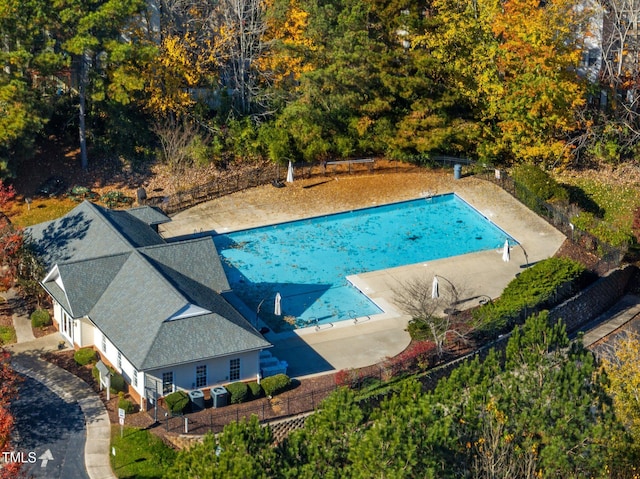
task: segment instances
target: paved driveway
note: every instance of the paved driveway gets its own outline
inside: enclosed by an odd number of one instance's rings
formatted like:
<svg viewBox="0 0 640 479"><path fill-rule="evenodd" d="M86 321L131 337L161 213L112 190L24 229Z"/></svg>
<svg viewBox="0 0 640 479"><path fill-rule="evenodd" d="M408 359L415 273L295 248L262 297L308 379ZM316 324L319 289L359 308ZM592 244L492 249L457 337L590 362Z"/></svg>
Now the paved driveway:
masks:
<svg viewBox="0 0 640 479"><path fill-rule="evenodd" d="M27 477L54 479L84 479L89 477L86 472L84 458L85 429L84 416L77 401L59 397L43 384L25 375L20 388L20 396L11 406L15 421L14 451L23 453L22 458L26 460L24 466Z"/></svg>

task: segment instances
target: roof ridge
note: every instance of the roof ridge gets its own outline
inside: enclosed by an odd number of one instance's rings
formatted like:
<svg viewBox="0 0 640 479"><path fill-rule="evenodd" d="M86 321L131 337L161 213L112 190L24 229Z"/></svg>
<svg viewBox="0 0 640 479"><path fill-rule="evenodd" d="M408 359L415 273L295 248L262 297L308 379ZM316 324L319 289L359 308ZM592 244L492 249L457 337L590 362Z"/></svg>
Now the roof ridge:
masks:
<svg viewBox="0 0 640 479"><path fill-rule="evenodd" d="M201 237L181 240L177 241L169 242L158 244L143 246L135 249L140 250L144 250L160 248L171 246L183 245L184 244L202 242L209 240L211 240L211 236L203 236Z"/></svg>
<svg viewBox="0 0 640 479"><path fill-rule="evenodd" d="M95 204L90 201L86 199L82 202L87 204L93 211L98 213L99 218L117 235L122 242L132 250L136 249L134 245L128 240L105 215L105 210L112 211L116 211L101 207L99 205Z"/></svg>
<svg viewBox="0 0 640 479"><path fill-rule="evenodd" d="M55 265L63 265L63 266L94 261L96 260L125 255L130 255L135 249L125 252L115 253L111 253L99 256L89 258L85 258L68 261L60 262L55 263Z"/></svg>
<svg viewBox="0 0 640 479"><path fill-rule="evenodd" d="M170 287L177 297L183 299L186 303L191 304L188 298L166 278L164 274L160 271L156 267L140 250L135 249L131 252L137 255L143 262L146 266L150 268L157 277L164 283Z"/></svg>

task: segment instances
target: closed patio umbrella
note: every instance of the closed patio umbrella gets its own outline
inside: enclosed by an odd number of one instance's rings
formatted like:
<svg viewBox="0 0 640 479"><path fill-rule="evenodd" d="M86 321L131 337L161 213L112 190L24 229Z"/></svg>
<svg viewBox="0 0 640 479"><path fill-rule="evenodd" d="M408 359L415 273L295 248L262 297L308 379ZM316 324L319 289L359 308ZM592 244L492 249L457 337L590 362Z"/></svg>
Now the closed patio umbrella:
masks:
<svg viewBox="0 0 640 479"><path fill-rule="evenodd" d="M291 162L289 160L288 167L286 182L291 183L293 183L294 179L293 174L293 166Z"/></svg>
<svg viewBox="0 0 640 479"><path fill-rule="evenodd" d="M432 299L435 299L439 297L439 285L438 281L437 276L434 276L433 282L432 285L432 291L431 295Z"/></svg>
<svg viewBox="0 0 640 479"><path fill-rule="evenodd" d="M279 316L282 314L281 307L281 296L279 292L277 292L275 297L274 312L275 316Z"/></svg>
<svg viewBox="0 0 640 479"><path fill-rule="evenodd" d="M502 258L504 262L509 262L510 258L509 244L507 239L504 244Z"/></svg>

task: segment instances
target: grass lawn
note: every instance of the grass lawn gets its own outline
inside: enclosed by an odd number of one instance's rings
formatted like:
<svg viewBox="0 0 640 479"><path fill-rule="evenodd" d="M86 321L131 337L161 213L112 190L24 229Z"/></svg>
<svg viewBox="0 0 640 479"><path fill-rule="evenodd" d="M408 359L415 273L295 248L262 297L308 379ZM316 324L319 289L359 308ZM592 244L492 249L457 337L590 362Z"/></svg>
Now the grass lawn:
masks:
<svg viewBox="0 0 640 479"><path fill-rule="evenodd" d="M10 344L15 343L17 339L15 329L11 326L0 326L0 344Z"/></svg>
<svg viewBox="0 0 640 479"><path fill-rule="evenodd" d="M166 470L172 463L176 455L176 451L165 445L160 438L147 431L130 427L125 427L123 437L120 437L120 426L113 424L111 434L111 446L116 450L116 456L111 456L111 464L115 474L119 478L138 478L142 479L161 478Z"/></svg>
<svg viewBox="0 0 640 479"><path fill-rule="evenodd" d="M640 186L634 180L625 181L618 178L612 178L604 174L600 176L589 175L581 176L563 177L562 181L578 189L583 200L578 202L583 209L604 220L606 228L601 225L598 229L591 232L605 241L615 244L631 236L634 211L640 204L639 196Z"/></svg>
<svg viewBox="0 0 640 479"><path fill-rule="evenodd" d="M65 214L79 204L79 203L67 198L48 198L44 199L34 199L28 208L24 202L15 202L9 216L14 225L24 227L55 219Z"/></svg>

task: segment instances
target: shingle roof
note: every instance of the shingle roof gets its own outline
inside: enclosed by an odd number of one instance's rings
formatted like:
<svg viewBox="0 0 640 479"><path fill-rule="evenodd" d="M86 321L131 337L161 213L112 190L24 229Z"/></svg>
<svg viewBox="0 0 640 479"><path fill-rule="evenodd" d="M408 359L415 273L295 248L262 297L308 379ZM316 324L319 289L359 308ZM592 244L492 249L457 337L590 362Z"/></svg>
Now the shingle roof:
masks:
<svg viewBox="0 0 640 479"><path fill-rule="evenodd" d="M127 213L137 218L142 221L146 224L151 225L157 225L169 222L172 220L160 210L156 207L148 206L142 206L140 207L132 208L127 210L126 209Z"/></svg>
<svg viewBox="0 0 640 479"><path fill-rule="evenodd" d="M230 286L221 264L218 252L211 237L206 237L162 245L141 248L140 251L148 257L158 269L174 281L176 286L184 291L188 291L190 284L194 281L201 283L218 292L229 290Z"/></svg>
<svg viewBox="0 0 640 479"><path fill-rule="evenodd" d="M85 201L59 219L27 228L27 233L36 246L37 250L47 267L64 262L94 258L98 256L116 254L128 252L133 248L165 243L162 238L146 224L123 211L113 211Z"/></svg>
<svg viewBox="0 0 640 479"><path fill-rule="evenodd" d="M58 268L58 273L65 288L64 291L67 304L65 308L73 317L81 317L87 315L102 295L123 265L131 252L66 263L59 263ZM59 286L55 283L55 279L51 279L42 285L57 298L54 293Z"/></svg>
<svg viewBox="0 0 640 479"><path fill-rule="evenodd" d="M42 286L74 317L89 316L94 323L138 370L143 370L269 347L269 343L219 293L230 289L212 239L208 237L168 244L146 223L125 211L108 210L86 201L60 219L31 228L30 234L51 265L57 265Z"/></svg>

